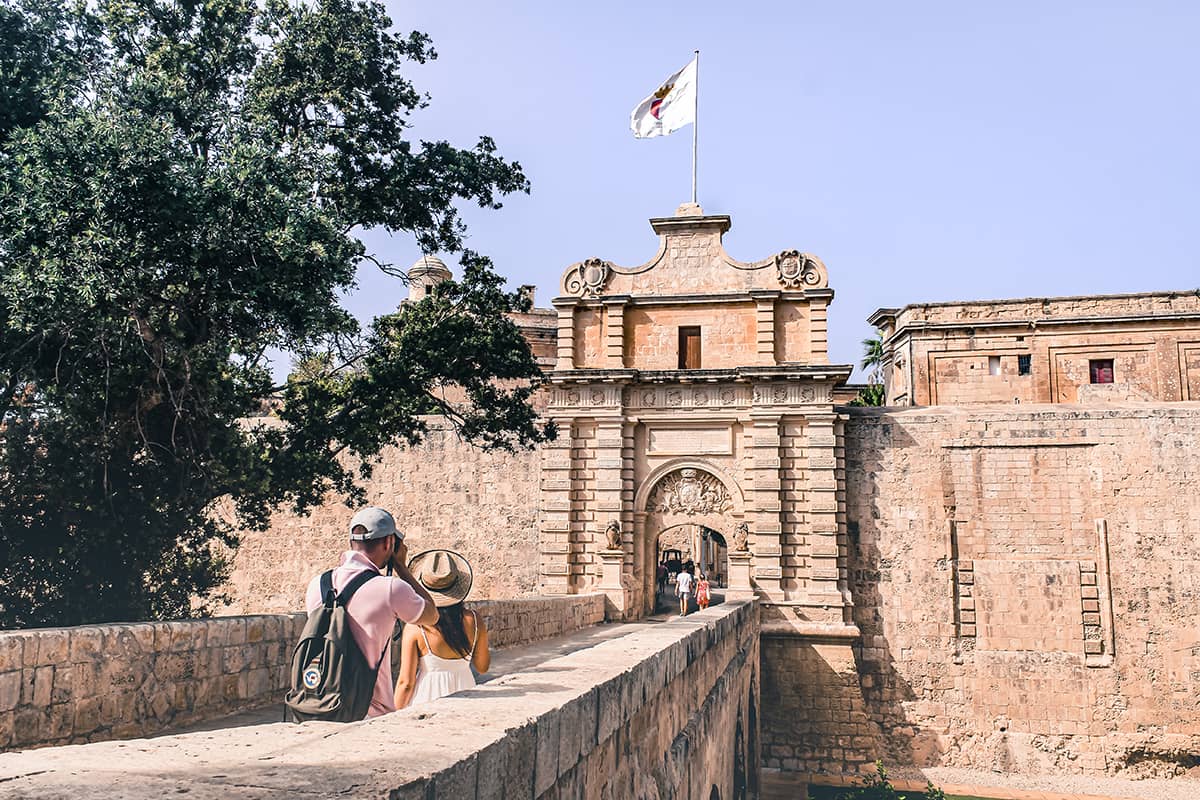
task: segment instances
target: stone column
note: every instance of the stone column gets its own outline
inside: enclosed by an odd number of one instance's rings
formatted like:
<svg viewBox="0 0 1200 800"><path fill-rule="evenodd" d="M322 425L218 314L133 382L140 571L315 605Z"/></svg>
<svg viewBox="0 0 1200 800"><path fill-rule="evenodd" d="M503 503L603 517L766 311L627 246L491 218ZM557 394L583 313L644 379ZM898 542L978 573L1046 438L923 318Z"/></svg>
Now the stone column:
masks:
<svg viewBox="0 0 1200 800"><path fill-rule="evenodd" d="M603 299L606 313L605 333L604 337L606 366L611 369L625 367L625 346L624 311L628 296L614 296Z"/></svg>
<svg viewBox="0 0 1200 800"><path fill-rule="evenodd" d="M624 618L631 606L624 587L628 583L620 578L626 572L626 562L632 565L631 515L624 513L627 505L624 501L625 481L625 420L619 416L597 418L597 431L595 460L596 484L594 503L596 532L601 548L607 549L604 537L604 529L613 521L621 525L621 547L609 552L622 554L616 562L615 586L602 587L609 593L612 604L609 612L615 612L618 618ZM600 564L601 579L605 581L606 561ZM618 590L621 594L619 599L614 594Z"/></svg>
<svg viewBox="0 0 1200 800"><path fill-rule="evenodd" d="M576 298L557 298L551 302L556 307L558 314L557 341L557 360L555 370L568 370L575 369L575 346L574 313L577 302Z"/></svg>
<svg viewBox="0 0 1200 800"><path fill-rule="evenodd" d="M538 520L539 528L539 573L540 591L544 594L570 594L569 566L570 546L570 512L571 508L570 487L570 473L572 465L572 425L570 419L562 418L555 420L559 427L559 438L542 445L542 465L539 498Z"/></svg>
<svg viewBox="0 0 1200 800"><path fill-rule="evenodd" d="M834 413L809 415L806 420L808 459L809 517L810 521L809 554L810 573L806 600L810 603L830 605L830 622L841 623L843 601L839 557L838 492L835 420Z"/></svg>
<svg viewBox="0 0 1200 800"><path fill-rule="evenodd" d="M761 366L771 366L776 365L775 337L775 303L782 293L775 291L751 290L750 294L756 302L756 351L755 364Z"/></svg>
<svg viewBox="0 0 1200 800"><path fill-rule="evenodd" d="M783 600L782 583L782 516L780 468L780 418L777 414L759 415L751 413L752 436L749 469L752 487L747 498L751 531L754 537L754 581L766 600Z"/></svg>

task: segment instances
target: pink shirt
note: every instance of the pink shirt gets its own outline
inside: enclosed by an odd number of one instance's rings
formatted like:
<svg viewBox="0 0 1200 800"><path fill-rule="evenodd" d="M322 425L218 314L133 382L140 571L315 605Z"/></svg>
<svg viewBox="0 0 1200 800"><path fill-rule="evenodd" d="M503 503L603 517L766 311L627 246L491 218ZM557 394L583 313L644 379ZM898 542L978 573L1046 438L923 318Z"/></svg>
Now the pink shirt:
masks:
<svg viewBox="0 0 1200 800"><path fill-rule="evenodd" d="M383 576L369 580L353 595L347 608L351 631L357 644L372 666L383 654L368 717L377 716L395 711L390 642L396 618L409 622L415 622L425 610L425 602L408 583L399 578ZM334 590L340 592L355 576L365 570L380 571L362 552L346 551L333 574ZM306 605L309 613L322 604L319 575L311 580L306 593Z"/></svg>

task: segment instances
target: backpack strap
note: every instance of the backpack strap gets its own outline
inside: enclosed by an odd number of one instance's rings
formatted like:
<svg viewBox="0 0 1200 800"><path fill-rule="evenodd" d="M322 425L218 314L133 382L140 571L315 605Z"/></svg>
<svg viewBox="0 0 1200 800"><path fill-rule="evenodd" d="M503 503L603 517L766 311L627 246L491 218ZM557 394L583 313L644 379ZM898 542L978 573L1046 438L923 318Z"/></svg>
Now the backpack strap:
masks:
<svg viewBox="0 0 1200 800"><path fill-rule="evenodd" d="M320 577L320 594L322 603L328 608L333 606L336 594L334 590L332 581L333 569L323 573Z"/></svg>
<svg viewBox="0 0 1200 800"><path fill-rule="evenodd" d="M336 600L337 604L345 607L358 589L371 579L379 576L378 572L371 570L365 570L353 578L342 590L337 596Z"/></svg>

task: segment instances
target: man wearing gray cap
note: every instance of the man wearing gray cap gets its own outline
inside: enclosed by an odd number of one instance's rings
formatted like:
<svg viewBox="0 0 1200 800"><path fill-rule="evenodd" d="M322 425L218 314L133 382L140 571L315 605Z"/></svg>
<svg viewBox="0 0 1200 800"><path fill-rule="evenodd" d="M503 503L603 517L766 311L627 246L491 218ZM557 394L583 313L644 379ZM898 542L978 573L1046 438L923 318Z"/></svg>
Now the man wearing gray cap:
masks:
<svg viewBox="0 0 1200 800"><path fill-rule="evenodd" d="M345 552L338 567L333 570L333 588L339 593L357 576L369 571L378 576L363 583L350 599L346 609L352 634L359 648L372 664L382 655L368 717L378 716L395 710L390 651L390 642L396 619L421 625L434 625L440 616L427 590L411 575L407 565L407 548L391 514L379 507L367 507L357 512L349 523L350 549ZM323 603L319 574L310 581L306 595L307 610L311 612ZM382 576L381 571L390 564L397 577Z"/></svg>

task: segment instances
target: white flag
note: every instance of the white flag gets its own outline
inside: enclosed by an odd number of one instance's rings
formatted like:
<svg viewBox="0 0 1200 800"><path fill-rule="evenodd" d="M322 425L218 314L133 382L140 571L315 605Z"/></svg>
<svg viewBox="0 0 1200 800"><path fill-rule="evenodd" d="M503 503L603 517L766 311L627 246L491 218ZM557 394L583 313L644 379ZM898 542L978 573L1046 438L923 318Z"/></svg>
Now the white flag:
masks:
<svg viewBox="0 0 1200 800"><path fill-rule="evenodd" d="M696 58L667 79L659 89L639 103L631 115L631 128L636 138L647 138L669 134L695 121L696 93Z"/></svg>

